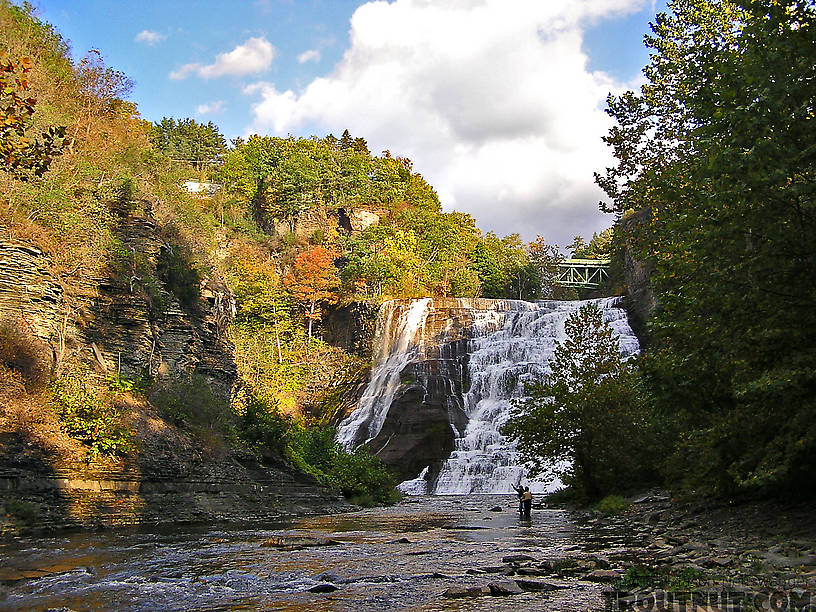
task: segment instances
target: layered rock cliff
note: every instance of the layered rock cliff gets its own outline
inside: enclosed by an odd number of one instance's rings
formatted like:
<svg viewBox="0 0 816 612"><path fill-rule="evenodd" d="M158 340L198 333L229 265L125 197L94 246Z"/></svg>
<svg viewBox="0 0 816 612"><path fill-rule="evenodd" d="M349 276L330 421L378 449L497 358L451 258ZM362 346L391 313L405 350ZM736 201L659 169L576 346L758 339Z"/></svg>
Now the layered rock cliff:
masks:
<svg viewBox="0 0 816 612"><path fill-rule="evenodd" d="M233 348L225 332L234 315L235 308L231 293L220 278L212 276L202 280L199 301L185 309L160 281L150 288L152 294L144 290L145 270L154 278L162 249L169 248L160 237L149 203L142 203L145 212L139 215L120 213L117 234L124 252L139 256L141 269L111 271L103 276L88 276L80 265L73 271L58 277L51 272L47 255L33 245L19 241L0 241L0 319L13 320L50 346L54 362L76 361L92 364L99 373L134 376L146 371L160 378L195 373L203 375L227 398L237 375Z"/></svg>
<svg viewBox="0 0 816 612"><path fill-rule="evenodd" d="M0 241L0 321L9 321L49 347L52 372L78 366L103 386L112 375L134 377L147 372L159 381L195 375L225 401L229 398L237 377L234 349L226 332L235 312L232 294L216 273L202 279L195 301L183 303L162 279L161 261L173 247L157 225L149 202L136 202L114 213L117 217L117 253L110 253L108 266L100 273L89 275L81 265L62 274L54 273L48 254L24 240ZM207 448L197 437L158 418L155 410L144 401L134 401L134 405L123 407L137 433L136 452L118 460L78 460L65 453L40 446L23 431L15 430L0 409L0 517L0 533L28 530L199 521L248 521L309 512L329 512L346 506L342 498L284 465L261 465L250 458L237 456L226 448Z"/></svg>

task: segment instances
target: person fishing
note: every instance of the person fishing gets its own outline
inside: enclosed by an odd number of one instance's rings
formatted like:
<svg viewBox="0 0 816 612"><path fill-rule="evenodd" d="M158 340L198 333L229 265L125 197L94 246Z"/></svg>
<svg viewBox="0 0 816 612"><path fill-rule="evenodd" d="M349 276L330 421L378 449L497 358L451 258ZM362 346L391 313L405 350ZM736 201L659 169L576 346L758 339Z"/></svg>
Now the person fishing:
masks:
<svg viewBox="0 0 816 612"><path fill-rule="evenodd" d="M514 490L516 491L518 499L519 505L518 512L519 510L519 515L523 517L523 502L524 488L520 484L520 480L518 485L511 485Z"/></svg>
<svg viewBox="0 0 816 612"><path fill-rule="evenodd" d="M532 498L532 494L529 489L529 487L525 486L522 495L521 499L522 511L522 515L525 520L530 520L531 516Z"/></svg>

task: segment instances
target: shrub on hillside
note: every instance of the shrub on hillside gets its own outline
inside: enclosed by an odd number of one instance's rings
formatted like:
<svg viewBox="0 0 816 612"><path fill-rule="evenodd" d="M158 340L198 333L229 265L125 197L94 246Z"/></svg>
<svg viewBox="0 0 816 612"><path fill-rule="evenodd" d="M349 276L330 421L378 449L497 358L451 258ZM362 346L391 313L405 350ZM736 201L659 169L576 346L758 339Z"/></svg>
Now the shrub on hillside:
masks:
<svg viewBox="0 0 816 612"><path fill-rule="evenodd" d="M53 400L64 429L68 435L89 448L89 459L93 460L98 456L123 456L133 449L133 432L125 426L120 415L116 409L102 399L97 391L89 387L82 374L73 372L54 381L51 386Z"/></svg>
<svg viewBox="0 0 816 612"><path fill-rule="evenodd" d="M240 422L240 438L251 450L262 457L271 457L284 458L292 424L291 419L280 412L276 404L268 401L250 392L243 402L243 411Z"/></svg>
<svg viewBox="0 0 816 612"><path fill-rule="evenodd" d="M205 428L211 430L223 429L231 419L231 415L227 402L216 394L205 377L199 374L194 374L188 377L181 377L168 380L162 383L150 398L153 405L157 408L163 418L177 425L184 425L194 428Z"/></svg>

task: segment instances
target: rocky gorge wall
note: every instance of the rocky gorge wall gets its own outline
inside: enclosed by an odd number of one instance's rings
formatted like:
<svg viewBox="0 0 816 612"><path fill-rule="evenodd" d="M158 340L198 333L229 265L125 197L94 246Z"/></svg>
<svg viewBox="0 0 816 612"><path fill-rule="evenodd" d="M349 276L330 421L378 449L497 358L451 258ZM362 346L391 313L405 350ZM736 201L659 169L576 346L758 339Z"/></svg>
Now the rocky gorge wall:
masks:
<svg viewBox="0 0 816 612"><path fill-rule="evenodd" d="M336 512L349 507L342 497L329 491L304 474L296 473L284 466L262 466L253 462L239 462L229 455L207 456L177 439L156 437L149 443L153 448L135 461L97 462L90 464L45 456L26 446L22 440L4 433L0 438L0 508L0 535L68 529L108 528L137 525L157 525L181 523L242 522L269 521L311 514Z"/></svg>
<svg viewBox="0 0 816 612"><path fill-rule="evenodd" d="M169 248L160 237L148 202L145 211L139 215L120 213L117 234L123 251L139 258L142 269L122 270L97 277L86 275L81 266L59 277L51 272L47 255L33 245L19 241L0 241L0 320L10 320L31 333L50 347L53 365L73 360L90 365L101 375L118 374L135 377L145 370L160 378L199 373L227 397L237 376L233 347L225 333L235 313L233 297L225 284L216 274L202 279L198 304L185 309L161 282L151 288L152 296L142 289L145 266L155 276L162 249Z"/></svg>
<svg viewBox="0 0 816 612"><path fill-rule="evenodd" d="M635 257L631 245L624 238L623 257L623 274L627 294L625 304L630 320L631 325L643 345L647 345L649 340L648 335L647 323L650 316L657 307L657 301L651 286L651 275L654 269L652 265L639 260ZM637 225L648 222L650 209L644 209L621 221L620 227L624 236L632 232Z"/></svg>
<svg viewBox="0 0 816 612"><path fill-rule="evenodd" d="M147 371L159 381L197 374L222 398L229 398L237 377L234 350L226 331L236 311L228 286L215 273L202 280L197 303L182 305L160 278L158 267L164 250L172 248L159 231L149 202L137 202L127 210L116 211L120 251L131 255L115 270L112 262L100 276L89 276L80 265L64 274L54 273L48 255L34 245L18 240L0 240L0 321L8 321L39 339L49 349L51 370L79 365L102 385L114 374L134 377ZM270 519L295 514L336 511L347 506L342 498L284 465L270 466L239 458L224 450L203 451L201 442L156 417L153 409L145 404L133 410L139 452L123 460L75 461L31 443L25 432L15 431L0 412L0 533L28 530L205 521L240 521ZM144 286L148 279L160 279L147 290Z"/></svg>

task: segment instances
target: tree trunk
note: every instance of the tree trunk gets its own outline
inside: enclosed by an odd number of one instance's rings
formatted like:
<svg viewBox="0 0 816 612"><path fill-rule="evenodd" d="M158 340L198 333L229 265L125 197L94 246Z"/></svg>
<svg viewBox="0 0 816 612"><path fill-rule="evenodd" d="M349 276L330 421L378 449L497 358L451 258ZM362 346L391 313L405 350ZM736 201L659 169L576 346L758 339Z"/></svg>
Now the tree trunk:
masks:
<svg viewBox="0 0 816 612"><path fill-rule="evenodd" d="M308 330L308 339L310 343L312 339L313 316L314 312L315 304L313 301L310 306L310 312Z"/></svg>
<svg viewBox="0 0 816 612"><path fill-rule="evenodd" d="M278 356L279 364L282 364L282 357L280 340L279 335L278 321L276 309L276 305L273 300L273 313L275 324L274 323L276 343Z"/></svg>

